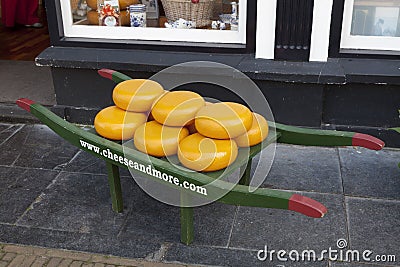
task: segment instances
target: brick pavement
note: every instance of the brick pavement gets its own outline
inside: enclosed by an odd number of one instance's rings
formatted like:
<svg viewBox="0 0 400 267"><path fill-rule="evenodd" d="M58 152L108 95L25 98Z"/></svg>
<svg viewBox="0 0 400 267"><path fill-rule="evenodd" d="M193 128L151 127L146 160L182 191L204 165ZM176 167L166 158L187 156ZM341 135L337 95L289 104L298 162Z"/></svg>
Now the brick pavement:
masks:
<svg viewBox="0 0 400 267"><path fill-rule="evenodd" d="M193 266L173 263L164 263L147 261L142 259L133 259L97 254L73 251L38 247L0 243L0 267L80 267L140 267L175 267Z"/></svg>

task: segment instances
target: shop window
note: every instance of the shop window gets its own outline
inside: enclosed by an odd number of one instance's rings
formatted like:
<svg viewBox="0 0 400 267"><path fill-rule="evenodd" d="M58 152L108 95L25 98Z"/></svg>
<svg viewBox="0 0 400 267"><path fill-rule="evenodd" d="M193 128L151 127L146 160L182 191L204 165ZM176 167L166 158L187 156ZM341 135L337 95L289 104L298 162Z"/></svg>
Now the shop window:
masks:
<svg viewBox="0 0 400 267"><path fill-rule="evenodd" d="M59 0L60 2L64 34L65 37L93 38L115 40L141 40L187 42L208 43L223 43L246 44L246 26L247 0L157 0Z"/></svg>
<svg viewBox="0 0 400 267"><path fill-rule="evenodd" d="M348 49L386 50L400 51L400 0L345 0L341 44L341 48Z"/></svg>

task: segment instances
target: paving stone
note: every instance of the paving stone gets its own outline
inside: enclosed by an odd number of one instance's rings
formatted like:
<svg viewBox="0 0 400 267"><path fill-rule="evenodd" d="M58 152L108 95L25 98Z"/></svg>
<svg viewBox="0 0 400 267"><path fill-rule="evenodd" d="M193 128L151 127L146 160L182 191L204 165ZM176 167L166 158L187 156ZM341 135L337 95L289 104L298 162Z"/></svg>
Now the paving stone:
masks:
<svg viewBox="0 0 400 267"><path fill-rule="evenodd" d="M0 149L2 152L0 155L0 161L2 165L8 165L8 166L12 164L17 160L24 149L22 145L24 143L27 138L29 133L32 128L32 126L26 126L26 125L14 135L6 141L4 142L0 145Z"/></svg>
<svg viewBox="0 0 400 267"><path fill-rule="evenodd" d="M175 263L170 263L152 262L144 262L139 265L136 266L140 267L138 266L143 267L187 267L189 266L181 264ZM193 265L196 266L200 266L198 265Z"/></svg>
<svg viewBox="0 0 400 267"><path fill-rule="evenodd" d="M64 140L46 126L38 124L34 125L26 125L14 135L0 146L1 153L0 156L0 161L4 165L9 165L13 164L16 166L48 169L52 169L61 164L66 163L77 153L78 149Z"/></svg>
<svg viewBox="0 0 400 267"><path fill-rule="evenodd" d="M1 133L6 130L10 128L12 126L11 124L1 123L0 124L0 133ZM0 139L0 143L2 140L3 139Z"/></svg>
<svg viewBox="0 0 400 267"><path fill-rule="evenodd" d="M277 259L271 262L268 260L262 261L257 258L258 251L244 250L224 248L193 246L195 245L187 246L180 244L173 244L168 250L164 258L165 262L176 262L182 264L197 264L201 265L224 266L273 266L275 267L281 264ZM284 266L304 266L327 267L329 262L323 261L321 262L290 262L290 265L286 265L287 262L283 263Z"/></svg>
<svg viewBox="0 0 400 267"><path fill-rule="evenodd" d="M20 124L12 125L14 124L6 124L0 123L0 145L4 142L14 134L20 129L24 126Z"/></svg>
<svg viewBox="0 0 400 267"><path fill-rule="evenodd" d="M81 267L83 263L82 261L73 261L70 266L71 267Z"/></svg>
<svg viewBox="0 0 400 267"><path fill-rule="evenodd" d="M351 249L356 249L360 251L369 250L373 251L373 255L396 255L396 263L394 264L400 265L400 238L400 201L387 200L367 199L348 197L346 197L346 204L348 211L349 221L350 243Z"/></svg>
<svg viewBox="0 0 400 267"><path fill-rule="evenodd" d="M63 259L60 263L58 267L67 267L71 265L69 264L71 264L73 260L71 259Z"/></svg>
<svg viewBox="0 0 400 267"><path fill-rule="evenodd" d="M57 179L44 193L40 202L34 204L33 208L26 213L18 222L19 225L47 228L87 233L88 232L108 233L109 235L118 234L128 212L128 207L124 213L117 213L112 210L111 200L107 176L103 175L72 173L61 173ZM130 193L129 187L133 185L132 181L124 178L123 182L125 195Z"/></svg>
<svg viewBox="0 0 400 267"><path fill-rule="evenodd" d="M114 257L109 257L102 255L93 255L91 262L97 263L95 262L100 262L104 264L120 265L131 266L136 266L140 265L140 262L138 260L134 259L129 259Z"/></svg>
<svg viewBox="0 0 400 267"><path fill-rule="evenodd" d="M36 258L36 256L32 255L25 255L24 261L17 267L30 267L35 260Z"/></svg>
<svg viewBox="0 0 400 267"><path fill-rule="evenodd" d="M15 245L9 244L5 244L3 247L3 251L8 252L19 254L25 254L30 255L41 256L46 255L46 254L48 251L48 249L36 247L28 246Z"/></svg>
<svg viewBox="0 0 400 267"><path fill-rule="evenodd" d="M128 216L127 221L124 228L121 232L122 235L131 236L131 238L136 238L139 236L142 238L158 239L164 241L175 242L179 242L180 238L180 231L179 208L167 205L157 201L146 195L145 193L138 190L135 194L136 198L133 202L132 212Z"/></svg>
<svg viewBox="0 0 400 267"><path fill-rule="evenodd" d="M161 242L180 242L180 208L162 203L154 199L138 188L131 194L132 207L132 211L128 216L125 228L121 231L121 235L128 236L134 239L140 236L143 238L153 239ZM214 203L208 205L194 208L194 228L195 236L194 243L197 244L223 246L227 245L234 218L236 207L219 203Z"/></svg>
<svg viewBox="0 0 400 267"><path fill-rule="evenodd" d="M14 245L7 245L7 244L3 247L3 251L8 252L19 254L33 254L33 248L29 247Z"/></svg>
<svg viewBox="0 0 400 267"><path fill-rule="evenodd" d="M58 174L58 172L49 170L28 169L0 166L0 222L13 223L21 216L30 205L51 182Z"/></svg>
<svg viewBox="0 0 400 267"><path fill-rule="evenodd" d="M274 160L269 174L261 187L267 187L303 191L312 191L326 193L342 193L342 184L340 176L339 159L335 148L307 147L301 146L277 144L277 147ZM258 162L258 157L256 157L252 164L253 168L252 173ZM266 164L261 161L260 164Z"/></svg>
<svg viewBox="0 0 400 267"><path fill-rule="evenodd" d="M335 246L338 239L343 238L347 238L346 223L346 217L343 205L343 197L339 195L301 192L301 195L306 196L318 201L327 207L328 213L322 218L311 218L295 212L283 210L246 207L239 207L238 215L235 222L231 238L230 247L237 248L254 249L256 250L263 249L266 244L269 249L279 250L283 249L287 251L294 249L298 251L302 251L308 249L313 249L317 252Z"/></svg>
<svg viewBox="0 0 400 267"><path fill-rule="evenodd" d="M107 174L107 170L106 165L104 160L100 159L89 153L84 151L80 151L63 169L63 171L72 172L90 173L97 174ZM120 168L120 176L131 176L128 170L124 168Z"/></svg>
<svg viewBox="0 0 400 267"><path fill-rule="evenodd" d="M68 258L73 260L84 261L88 261L91 257L91 255L87 253L82 253L70 251L60 250L50 250L47 252L47 256L51 257L62 258Z"/></svg>
<svg viewBox="0 0 400 267"><path fill-rule="evenodd" d="M35 247L31 247L18 245L12 245L6 244L5 246L4 244L3 250L6 252L10 252L20 254L39 255L41 256L46 254L48 250L49 249Z"/></svg>
<svg viewBox="0 0 400 267"><path fill-rule="evenodd" d="M352 196L365 196L381 198L400 199L400 169L398 165L400 161L400 155L399 151L386 149L379 151L373 151L365 149L340 148L339 152L342 168L342 174L345 194Z"/></svg>
<svg viewBox="0 0 400 267"><path fill-rule="evenodd" d="M24 255L18 255L9 263L8 267L20 267L24 261L25 257Z"/></svg>
<svg viewBox="0 0 400 267"><path fill-rule="evenodd" d="M5 261L11 261L18 255L15 253L7 253L3 256L2 260Z"/></svg>
<svg viewBox="0 0 400 267"><path fill-rule="evenodd" d="M0 261L0 267L6 267L9 263L10 262L4 261Z"/></svg>
<svg viewBox="0 0 400 267"><path fill-rule="evenodd" d="M52 248L56 248L70 250L109 255L113 255L121 257L134 258L144 258L148 255L160 250L161 243L139 238L135 239L121 235L117 236L113 234L103 233L105 234L93 234L73 232L68 232L49 229L43 229L9 225L0 224L0 242L9 243L13 243L25 245L29 245Z"/></svg>
<svg viewBox="0 0 400 267"><path fill-rule="evenodd" d="M63 260L60 258L50 258L49 262L47 263L47 267L57 267L60 263Z"/></svg>
<svg viewBox="0 0 400 267"><path fill-rule="evenodd" d="M47 253L47 249L45 248L33 247L33 254L36 255L43 256Z"/></svg>
<svg viewBox="0 0 400 267"><path fill-rule="evenodd" d="M41 267L45 266L45 265L48 261L49 259L46 257L38 256L40 257L37 257L35 261L32 265L31 267Z"/></svg>

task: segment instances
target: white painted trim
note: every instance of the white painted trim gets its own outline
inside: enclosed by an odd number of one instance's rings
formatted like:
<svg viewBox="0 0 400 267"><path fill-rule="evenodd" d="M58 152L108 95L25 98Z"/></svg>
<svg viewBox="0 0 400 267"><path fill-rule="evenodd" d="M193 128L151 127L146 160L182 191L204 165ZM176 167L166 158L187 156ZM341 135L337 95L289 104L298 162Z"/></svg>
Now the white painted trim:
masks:
<svg viewBox="0 0 400 267"><path fill-rule="evenodd" d="M256 37L256 50L255 57L258 58L270 59L274 59L275 36L276 14L277 4L277 0L257 0L257 14Z"/></svg>
<svg viewBox="0 0 400 267"><path fill-rule="evenodd" d="M340 47L347 49L356 49L377 50L381 50L400 51L400 37L378 36L354 36L350 34L351 30L352 18L354 0L345 0L342 30L341 39L341 43Z"/></svg>
<svg viewBox="0 0 400 267"><path fill-rule="evenodd" d="M73 25L73 21L72 16L70 2L69 0L60 0L65 37L101 38L107 39L132 40L149 40L172 41L219 43L227 43L246 44L246 28L247 0L241 0L239 3L240 16L239 25L239 31L219 30L189 29L176 29L154 28L113 27L86 25Z"/></svg>
<svg viewBox="0 0 400 267"><path fill-rule="evenodd" d="M314 2L313 19L312 28L310 50L310 54L309 61L327 61L329 49L329 41L331 20L332 14L333 0L318 0Z"/></svg>

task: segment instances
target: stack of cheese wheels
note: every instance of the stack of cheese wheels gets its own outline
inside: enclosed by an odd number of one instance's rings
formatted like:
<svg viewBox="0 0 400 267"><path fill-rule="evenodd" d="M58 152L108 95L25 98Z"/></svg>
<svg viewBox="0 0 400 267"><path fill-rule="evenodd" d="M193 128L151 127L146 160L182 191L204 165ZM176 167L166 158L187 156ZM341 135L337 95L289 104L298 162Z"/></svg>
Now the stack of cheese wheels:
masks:
<svg viewBox="0 0 400 267"><path fill-rule="evenodd" d="M87 12L87 20L90 25L99 25L99 15L97 11L95 10L91 10ZM119 14L120 22L121 26L130 26L130 20L129 13L127 10L124 10L120 11L120 16Z"/></svg>
<svg viewBox="0 0 400 267"><path fill-rule="evenodd" d="M141 1L137 0L119 0L119 6L120 10L126 10L130 5L137 4ZM86 0L88 6L93 10L97 10L98 0Z"/></svg>
<svg viewBox="0 0 400 267"><path fill-rule="evenodd" d="M162 86L158 83L150 80L138 79L121 82L114 88L113 95L113 100L116 106L107 107L99 112L95 117L94 124L96 130L98 134L109 139L116 140L125 140L133 138L136 130L147 121L148 116L148 112L150 112L153 102L165 92Z"/></svg>
<svg viewBox="0 0 400 267"><path fill-rule="evenodd" d="M150 155L160 157L173 155L177 153L179 144L183 139L189 135L189 130L183 126L194 122L195 115L199 109L205 105L204 99L196 93L188 91L175 91L173 92L167 92L159 97L152 105L151 114L154 121L150 121L138 128L134 136L134 143L137 149Z"/></svg>
<svg viewBox="0 0 400 267"><path fill-rule="evenodd" d="M123 26L129 26L130 24L129 11L128 13L127 8L131 5L140 3L139 2L139 0L119 0L120 18L120 24ZM87 19L90 25L97 25L99 24L97 0L87 0L87 4L91 9L87 14Z"/></svg>
<svg viewBox="0 0 400 267"><path fill-rule="evenodd" d="M133 137L135 146L140 151L152 156L161 157L177 154L182 165L192 170L206 172L221 170L233 163L236 159L238 154L238 147L249 147L260 143L268 136L268 124L265 118L259 114L253 113L244 105L232 102L208 103L199 94L189 91L165 91L161 85L154 81L142 79L134 79L119 83L113 90L113 100L116 106L106 108L99 112L95 119L95 127L97 132L104 137L115 140L129 139Z"/></svg>
<svg viewBox="0 0 400 267"><path fill-rule="evenodd" d="M237 103L227 102L222 102L214 104L210 104L203 107L196 113L194 127L197 132L191 135L180 142L178 152L178 156L181 163L185 166L193 170L206 172L219 170L225 168L234 162L238 154L238 147L245 147L254 145L263 141L268 134L268 125L266 120L261 115L253 113L245 106Z"/></svg>

